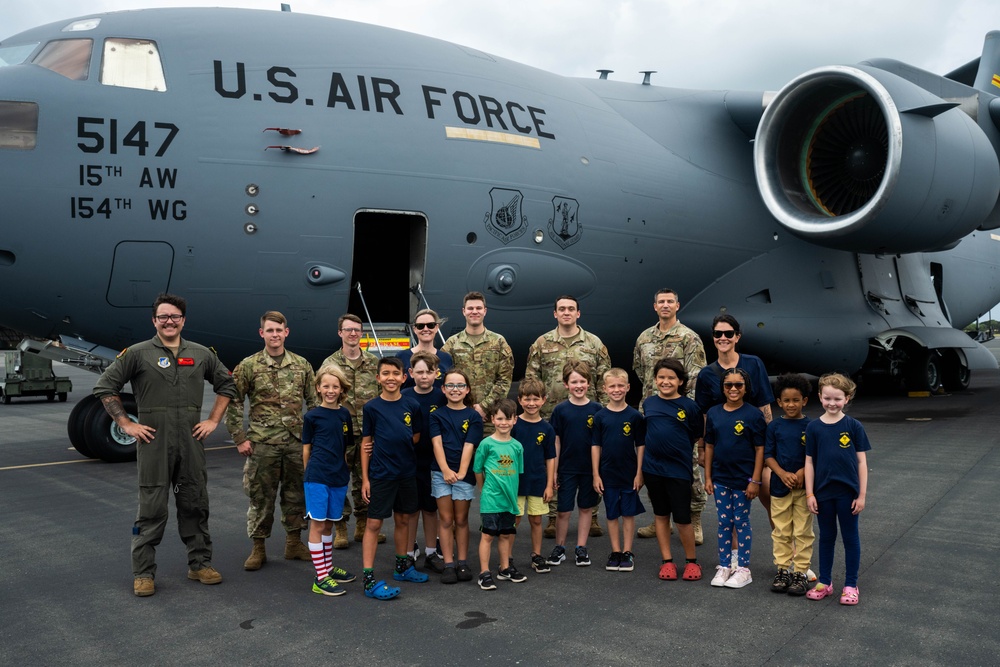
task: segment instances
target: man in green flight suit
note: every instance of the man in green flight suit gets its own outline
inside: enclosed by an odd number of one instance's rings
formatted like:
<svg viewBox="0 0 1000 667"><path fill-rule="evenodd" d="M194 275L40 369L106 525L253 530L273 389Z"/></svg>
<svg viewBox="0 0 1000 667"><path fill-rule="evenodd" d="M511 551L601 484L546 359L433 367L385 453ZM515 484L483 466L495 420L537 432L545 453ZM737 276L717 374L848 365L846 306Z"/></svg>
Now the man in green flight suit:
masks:
<svg viewBox="0 0 1000 667"><path fill-rule="evenodd" d="M285 316L277 311L268 311L261 317L259 333L266 348L240 361L233 373L237 394L226 412L226 425L240 454L245 457L243 488L250 500L247 516L248 537L253 541L252 551L243 566L247 570L258 570L267 561L265 543L270 536L274 520L275 501L280 489L281 522L286 532L285 559L312 560L308 548L301 540L301 530L306 527L303 479L304 472L301 437L304 411L318 406L313 368L306 359L287 350L284 345L289 332ZM250 401L249 429L244 430L244 398Z"/></svg>
<svg viewBox="0 0 1000 667"><path fill-rule="evenodd" d="M125 433L137 439L137 464L139 491L139 505L132 538L132 561L135 595L142 597L154 595L155 548L161 541L168 517L169 489L174 489L179 533L188 551L188 578L206 584L219 584L223 578L212 566L212 543L208 528L209 506L204 448L202 441L216 429L236 391L230 372L211 349L180 338L185 323L186 301L176 295L162 294L153 302L153 324L157 332L153 338L124 350L100 377L93 390L111 417ZM138 422L130 421L119 395L122 387L130 381L138 406ZM216 398L209 418L200 420L205 381L211 382Z"/></svg>

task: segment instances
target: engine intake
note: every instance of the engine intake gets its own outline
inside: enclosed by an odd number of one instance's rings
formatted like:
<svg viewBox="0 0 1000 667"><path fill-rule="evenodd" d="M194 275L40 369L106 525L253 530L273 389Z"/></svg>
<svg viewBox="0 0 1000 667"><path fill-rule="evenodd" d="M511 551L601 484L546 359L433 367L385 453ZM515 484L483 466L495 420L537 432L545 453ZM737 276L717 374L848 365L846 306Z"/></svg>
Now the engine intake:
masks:
<svg viewBox="0 0 1000 667"><path fill-rule="evenodd" d="M877 68L833 66L815 69L796 78L779 91L762 116L756 135L754 161L758 188L765 203L778 222L796 236L821 246L856 252L897 253L939 250L954 244L981 225L995 205L1000 191L1000 168L995 150L975 122L951 104L906 80Z"/></svg>

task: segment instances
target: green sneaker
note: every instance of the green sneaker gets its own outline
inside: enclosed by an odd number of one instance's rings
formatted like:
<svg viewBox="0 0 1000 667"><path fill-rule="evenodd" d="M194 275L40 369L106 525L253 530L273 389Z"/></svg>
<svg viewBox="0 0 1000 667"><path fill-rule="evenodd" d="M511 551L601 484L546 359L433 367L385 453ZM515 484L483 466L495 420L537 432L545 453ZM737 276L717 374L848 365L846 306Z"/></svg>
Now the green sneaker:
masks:
<svg viewBox="0 0 1000 667"><path fill-rule="evenodd" d="M354 581L357 577L355 575L339 567L334 566L330 568L328 577L339 583L345 583Z"/></svg>
<svg viewBox="0 0 1000 667"><path fill-rule="evenodd" d="M338 585L331 577L327 576L320 580L315 580L312 589L314 593L330 596L338 596L344 594L346 591L340 587Z"/></svg>

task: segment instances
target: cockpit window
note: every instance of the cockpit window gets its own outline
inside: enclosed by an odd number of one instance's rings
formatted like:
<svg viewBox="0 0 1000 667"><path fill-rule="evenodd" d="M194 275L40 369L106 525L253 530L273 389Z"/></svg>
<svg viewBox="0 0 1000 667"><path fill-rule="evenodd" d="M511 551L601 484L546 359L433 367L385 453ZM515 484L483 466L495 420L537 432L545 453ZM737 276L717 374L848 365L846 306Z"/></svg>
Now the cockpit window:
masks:
<svg viewBox="0 0 1000 667"><path fill-rule="evenodd" d="M38 122L38 105L30 102L0 101L0 149L31 150L35 148Z"/></svg>
<svg viewBox="0 0 1000 667"><path fill-rule="evenodd" d="M117 38L105 39L101 76L101 82L106 85L134 88L155 91L166 91L166 86L160 56L155 41Z"/></svg>
<svg viewBox="0 0 1000 667"><path fill-rule="evenodd" d="M38 42L35 43L0 47L0 67L22 64L34 50L37 46Z"/></svg>
<svg viewBox="0 0 1000 667"><path fill-rule="evenodd" d="M72 80L82 81L88 78L93 43L92 39L68 39L48 42L33 59L32 63L51 70Z"/></svg>

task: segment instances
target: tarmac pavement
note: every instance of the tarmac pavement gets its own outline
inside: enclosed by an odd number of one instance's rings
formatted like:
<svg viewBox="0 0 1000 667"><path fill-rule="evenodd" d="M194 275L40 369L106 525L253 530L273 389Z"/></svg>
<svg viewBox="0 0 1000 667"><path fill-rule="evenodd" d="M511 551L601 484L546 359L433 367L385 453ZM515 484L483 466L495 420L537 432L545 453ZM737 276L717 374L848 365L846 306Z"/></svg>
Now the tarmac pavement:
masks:
<svg viewBox="0 0 1000 667"><path fill-rule="evenodd" d="M359 575L340 598L311 594L312 564L282 559L284 537L280 528L268 543L269 562L257 573L241 569L251 545L245 526L247 500L241 488L242 462L222 427L206 441L216 567L226 579L220 586L204 586L186 579L186 559L172 516L158 554L157 593L148 599L133 597L128 543L136 506L135 464L109 464L82 458L69 444L64 424L74 403L88 393L97 377L86 371L57 365L57 374L70 376L75 386L68 403L21 399L0 407L0 665L291 664L319 661L343 665L606 664L765 665L983 665L1000 663L997 605L1000 589L995 573L1000 544L1000 433L993 422L1000 393L1000 372L977 372L968 391L930 398L860 397L848 410L866 426L871 442L868 503L861 517L862 553L858 607L839 606L836 596L819 602L771 593L771 543L766 515L758 503L753 508L752 584L738 591L708 586L716 561L714 510L703 514L707 543L697 551L706 576L701 582L660 582L656 540L636 540L636 570L630 574L603 570L610 547L607 537L589 540L592 567L578 568L569 561L541 576L529 570L527 526L523 526L514 549L518 567L529 576L524 584L497 581L498 591L483 592L472 582L443 587L432 572L429 584L403 583L401 598L388 602L366 599L361 591L361 544L334 553L334 563ZM392 583L391 521L386 523L390 541L378 550L376 576ZM838 542L833 585L843 586L843 549ZM477 536L472 535L470 566L478 573ZM818 401L811 401L806 414L819 416ZM470 522L475 533L479 524L475 503ZM675 534L674 554L683 554ZM545 554L555 541L544 540Z"/></svg>

